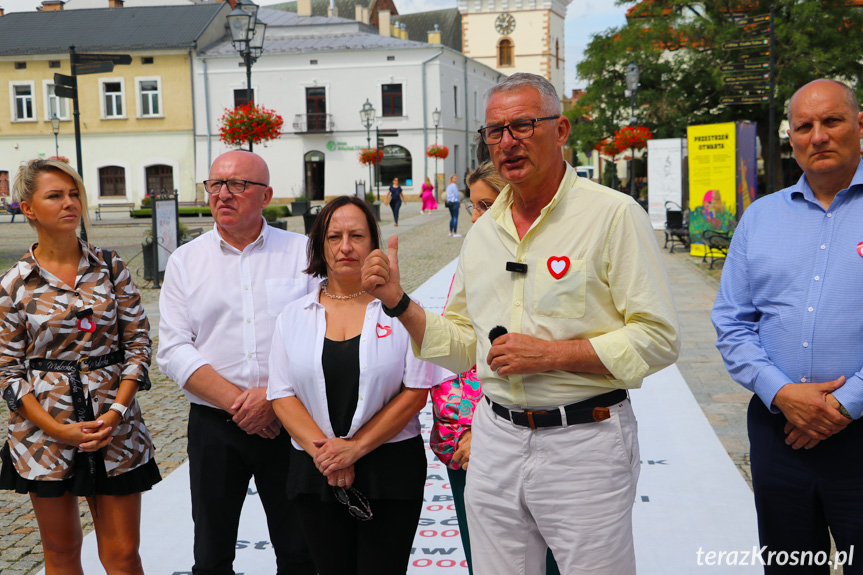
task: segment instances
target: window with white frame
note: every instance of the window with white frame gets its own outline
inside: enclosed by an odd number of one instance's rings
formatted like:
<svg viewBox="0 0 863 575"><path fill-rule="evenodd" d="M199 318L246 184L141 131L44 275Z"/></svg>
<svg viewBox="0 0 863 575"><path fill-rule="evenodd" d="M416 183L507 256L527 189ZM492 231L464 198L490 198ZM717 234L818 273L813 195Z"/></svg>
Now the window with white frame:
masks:
<svg viewBox="0 0 863 575"><path fill-rule="evenodd" d="M32 82L26 83L17 83L11 85L12 99L12 112L14 121L32 121L36 120L34 102L34 86Z"/></svg>
<svg viewBox="0 0 863 575"><path fill-rule="evenodd" d="M140 78L136 79L140 105L140 117L163 117L161 98L161 83L159 78Z"/></svg>
<svg viewBox="0 0 863 575"><path fill-rule="evenodd" d="M122 80L101 80L103 99L103 117L108 119L113 118L125 118L124 93L124 88Z"/></svg>
<svg viewBox="0 0 863 575"><path fill-rule="evenodd" d="M55 93L55 85L49 81L44 81L45 107L45 120L49 121L55 116L62 120L69 120L69 100L66 98L58 97Z"/></svg>

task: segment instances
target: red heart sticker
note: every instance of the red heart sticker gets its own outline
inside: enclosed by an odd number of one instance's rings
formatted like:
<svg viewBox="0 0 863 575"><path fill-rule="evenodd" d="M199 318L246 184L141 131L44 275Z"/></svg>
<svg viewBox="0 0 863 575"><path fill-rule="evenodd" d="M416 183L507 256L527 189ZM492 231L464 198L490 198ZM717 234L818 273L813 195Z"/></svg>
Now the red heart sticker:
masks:
<svg viewBox="0 0 863 575"><path fill-rule="evenodd" d="M862 257L863 257L863 242L860 242L857 246L856 250L858 254Z"/></svg>
<svg viewBox="0 0 863 575"><path fill-rule="evenodd" d="M380 338L384 338L388 336L392 333L392 326L383 326L378 323L376 327L377 337Z"/></svg>
<svg viewBox="0 0 863 575"><path fill-rule="evenodd" d="M564 256L558 257L550 257L547 263L549 271L554 278L560 280L566 273L570 266L570 261L568 257Z"/></svg>
<svg viewBox="0 0 863 575"><path fill-rule="evenodd" d="M91 333L95 332L96 326L91 320L89 316L77 320L79 321L77 326L80 331Z"/></svg>

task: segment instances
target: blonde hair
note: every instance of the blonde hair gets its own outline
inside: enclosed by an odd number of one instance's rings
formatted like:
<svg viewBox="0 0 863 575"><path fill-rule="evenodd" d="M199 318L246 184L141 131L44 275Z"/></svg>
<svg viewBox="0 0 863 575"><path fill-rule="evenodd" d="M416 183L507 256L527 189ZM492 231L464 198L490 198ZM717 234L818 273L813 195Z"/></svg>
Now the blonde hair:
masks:
<svg viewBox="0 0 863 575"><path fill-rule="evenodd" d="M500 193L507 184L497 171L494 165L490 160L481 165L467 176L468 188L478 181L482 180L499 193Z"/></svg>
<svg viewBox="0 0 863 575"><path fill-rule="evenodd" d="M90 226L86 190L82 178L68 163L52 159L36 159L25 162L20 165L18 173L13 185L13 196L15 201L32 203L33 197L37 189L38 176L47 172L60 172L68 176L73 180L78 191L82 209L82 216L85 227L89 234ZM27 221L31 227L35 227L34 223L27 217Z"/></svg>

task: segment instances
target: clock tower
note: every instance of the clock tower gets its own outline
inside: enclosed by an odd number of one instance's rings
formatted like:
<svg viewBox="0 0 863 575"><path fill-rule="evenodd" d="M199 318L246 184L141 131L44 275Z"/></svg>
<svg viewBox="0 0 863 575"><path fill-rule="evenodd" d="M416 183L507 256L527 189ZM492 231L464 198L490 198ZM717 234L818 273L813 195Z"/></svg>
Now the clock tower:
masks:
<svg viewBox="0 0 863 575"><path fill-rule="evenodd" d="M554 85L560 97L564 96L564 23L567 7L572 0L458 0L458 9L462 16L462 53L507 75L519 72L530 72L544 76Z"/></svg>

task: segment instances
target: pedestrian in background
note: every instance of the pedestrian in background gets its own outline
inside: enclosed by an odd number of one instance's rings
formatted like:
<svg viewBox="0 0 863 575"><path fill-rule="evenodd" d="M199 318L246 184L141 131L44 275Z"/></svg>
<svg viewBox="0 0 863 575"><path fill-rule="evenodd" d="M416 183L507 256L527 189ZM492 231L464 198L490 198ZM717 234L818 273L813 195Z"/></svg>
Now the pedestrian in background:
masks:
<svg viewBox="0 0 863 575"><path fill-rule="evenodd" d="M82 179L68 164L55 160L33 160L20 167L13 190L24 216L37 233L38 243L0 279L0 391L9 409L8 440L0 451L0 488L29 495L39 527L47 575L82 573L81 559L82 533L77 498L85 496L91 511L102 565L108 573L144 574L139 554L141 494L161 479L154 457L154 447L135 396L138 390L148 390L151 347L148 323L139 293L124 262L113 252L102 250L75 237L78 226L87 213L86 192Z"/></svg>
<svg viewBox="0 0 863 575"><path fill-rule="evenodd" d="M457 231L459 211L460 201L460 196L457 184L458 179L456 174L453 174L450 179L450 182L446 189L446 207L449 209L451 217L449 224L449 237L462 237Z"/></svg>
<svg viewBox="0 0 863 575"><path fill-rule="evenodd" d="M388 193L388 202L391 208L393 214L395 227L399 226L398 225L399 212L402 202L402 196L403 194L402 189L399 184L399 178L394 178L392 184L389 188Z"/></svg>
<svg viewBox="0 0 863 575"><path fill-rule="evenodd" d="M761 545L775 553L829 554L831 533L838 551L848 557L863 540L863 424L858 423L863 412L863 289L863 166L860 161L863 118L853 89L839 82L820 78L800 88L789 101L788 133L794 156L804 173L795 185L755 201L743 214L730 244L712 317L717 333L717 346L733 379L752 392L747 419L751 450L751 468ZM832 568L806 565L795 567L765 565L765 573L829 573ZM863 574L863 560L844 565L845 575Z"/></svg>
<svg viewBox="0 0 863 575"><path fill-rule="evenodd" d="M421 196L422 204L421 213L425 214L437 209L437 203L434 191L434 187L429 178L426 177L421 187Z"/></svg>
<svg viewBox="0 0 863 575"><path fill-rule="evenodd" d="M215 223L213 230L178 248L169 259L160 296L160 342L157 358L161 370L182 388L190 402L188 454L194 531L194 571L195 575L232 575L240 516L252 475L265 512L279 573L310 574L316 573L296 513L285 492L289 466L290 437L285 433L266 396L269 354L277 315L287 305L318 286L305 270L306 237L267 225L261 213L273 196L268 167L259 155L238 149L217 157L204 184Z"/></svg>

